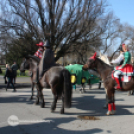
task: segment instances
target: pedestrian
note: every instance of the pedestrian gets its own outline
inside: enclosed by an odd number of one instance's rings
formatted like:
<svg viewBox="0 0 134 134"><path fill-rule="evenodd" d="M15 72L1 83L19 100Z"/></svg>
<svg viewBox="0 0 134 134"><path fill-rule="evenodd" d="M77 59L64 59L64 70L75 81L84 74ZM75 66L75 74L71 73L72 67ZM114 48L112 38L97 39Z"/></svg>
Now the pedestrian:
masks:
<svg viewBox="0 0 134 134"><path fill-rule="evenodd" d="M13 72L13 82L15 85L16 81L17 73L18 67L15 61L14 62L14 63L11 67L11 68Z"/></svg>
<svg viewBox="0 0 134 134"><path fill-rule="evenodd" d="M13 90L13 92L16 92L16 90L13 83L13 79L14 75L12 70L10 66L8 65L10 64L6 64L6 72L4 78L6 79L7 77L7 81L6 90L7 92L7 89L11 83Z"/></svg>
<svg viewBox="0 0 134 134"><path fill-rule="evenodd" d="M0 66L0 74L2 74L2 70Z"/></svg>

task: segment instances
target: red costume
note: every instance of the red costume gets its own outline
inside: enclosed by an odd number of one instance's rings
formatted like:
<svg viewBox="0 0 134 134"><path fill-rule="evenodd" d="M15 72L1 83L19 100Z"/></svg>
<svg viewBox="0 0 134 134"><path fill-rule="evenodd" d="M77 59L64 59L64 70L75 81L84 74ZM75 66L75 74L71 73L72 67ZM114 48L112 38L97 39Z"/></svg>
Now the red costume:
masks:
<svg viewBox="0 0 134 134"><path fill-rule="evenodd" d="M41 59L43 54L44 48L43 50L44 44L43 42L39 42L41 43L35 45L39 46L39 48L35 53L34 55Z"/></svg>

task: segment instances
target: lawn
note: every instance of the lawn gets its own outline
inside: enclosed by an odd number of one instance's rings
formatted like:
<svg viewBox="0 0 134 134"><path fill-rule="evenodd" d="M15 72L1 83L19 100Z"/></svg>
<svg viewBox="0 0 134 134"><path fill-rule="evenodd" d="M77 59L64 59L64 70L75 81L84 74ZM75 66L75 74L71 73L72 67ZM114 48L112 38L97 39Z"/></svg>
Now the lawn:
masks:
<svg viewBox="0 0 134 134"><path fill-rule="evenodd" d="M20 76L20 72L21 71L17 70L17 77L29 77L29 71L27 70L26 69L25 74L21 74ZM5 70L6 72L5 68L2 68L2 74L0 74L1 75L5 76L3 75L5 75Z"/></svg>

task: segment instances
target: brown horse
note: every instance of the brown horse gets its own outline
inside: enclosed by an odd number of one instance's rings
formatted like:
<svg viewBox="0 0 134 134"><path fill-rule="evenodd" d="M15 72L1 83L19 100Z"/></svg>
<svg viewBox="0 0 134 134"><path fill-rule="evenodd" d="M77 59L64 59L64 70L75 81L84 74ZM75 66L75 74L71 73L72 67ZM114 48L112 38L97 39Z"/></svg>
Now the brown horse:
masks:
<svg viewBox="0 0 134 134"><path fill-rule="evenodd" d="M68 70L61 66L53 66L55 67L51 67L48 71L47 70L41 79L40 80L38 84L36 84L37 89L38 91L36 103L37 105L39 102L39 98L40 98L42 102L41 105L42 109L45 105L43 94L43 88L51 88L51 90L54 96L54 99L51 108L52 113L56 108L56 105L58 98L62 97L62 104L61 113L64 113L64 107L69 108L71 107L71 101L72 87L70 78L70 74ZM25 60L21 65L20 70L28 69L28 70L32 71L33 75L32 79L35 79L36 75L37 68L38 66L38 62L35 58L34 56L28 56Z"/></svg>
<svg viewBox="0 0 134 134"><path fill-rule="evenodd" d="M36 83L35 84L34 80L36 76L36 69L40 61L41 60L37 57L35 56L27 56L29 57L25 57L27 58L22 62L20 67L20 71L23 72L26 70L30 70L31 85L31 90L32 96L31 94L30 100L32 100L34 95L34 87ZM31 59L29 58L31 57Z"/></svg>
<svg viewBox="0 0 134 134"><path fill-rule="evenodd" d="M116 83L114 79L110 76L113 76L111 75L114 68L109 65L105 63L100 59L96 57L92 58L89 58L87 62L83 67L84 70L91 69L96 69L98 73L99 73L101 77L103 82L104 82L104 88L105 86L108 102L108 110L107 115L110 115L115 113L115 109L116 111L114 100L115 102L114 98L114 94L116 89L114 87ZM127 83L122 82L122 90L120 91L126 91L133 90L134 88L134 77L132 77L130 81ZM113 107L113 111L112 109Z"/></svg>

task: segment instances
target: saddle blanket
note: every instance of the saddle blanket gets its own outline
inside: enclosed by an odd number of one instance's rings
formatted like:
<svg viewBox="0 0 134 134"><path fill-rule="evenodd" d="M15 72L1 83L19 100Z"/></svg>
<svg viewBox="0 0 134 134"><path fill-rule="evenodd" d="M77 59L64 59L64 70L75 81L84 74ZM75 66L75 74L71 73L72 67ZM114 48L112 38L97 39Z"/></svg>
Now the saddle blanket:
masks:
<svg viewBox="0 0 134 134"><path fill-rule="evenodd" d="M115 70L120 70L122 73L122 75L131 76L133 76L134 75L133 70L134 70L132 65L130 64L126 64L122 69L121 66L117 66L116 65Z"/></svg>
<svg viewBox="0 0 134 134"><path fill-rule="evenodd" d="M117 69L118 70L122 72L121 79L122 82L129 82L130 81L132 76L134 76L134 74L133 70L134 72L133 67L131 64L126 64L122 69L121 66L117 66L115 67L115 71L113 71L112 76L113 80L114 78L114 73Z"/></svg>

